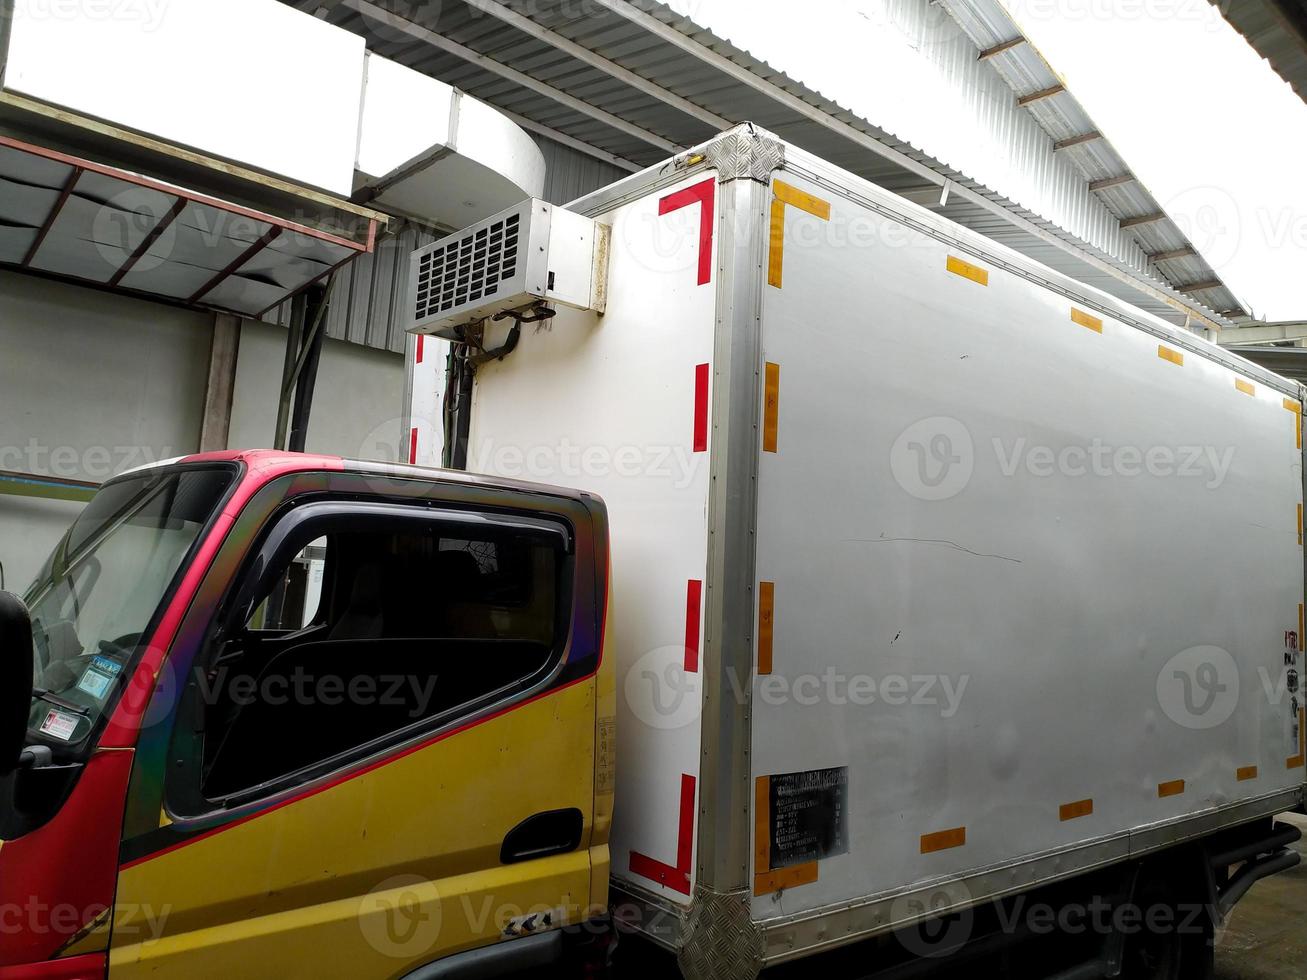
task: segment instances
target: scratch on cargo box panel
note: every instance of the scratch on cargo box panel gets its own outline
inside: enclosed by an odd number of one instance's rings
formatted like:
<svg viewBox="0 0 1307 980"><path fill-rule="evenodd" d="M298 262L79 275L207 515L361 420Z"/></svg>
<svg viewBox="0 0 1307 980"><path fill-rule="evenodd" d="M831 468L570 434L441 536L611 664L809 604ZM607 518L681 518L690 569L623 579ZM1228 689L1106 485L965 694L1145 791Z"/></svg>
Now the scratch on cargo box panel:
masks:
<svg viewBox="0 0 1307 980"><path fill-rule="evenodd" d="M902 542L941 545L978 557L997 559L1014 563L1022 563L1021 559L1003 555L977 552L950 540L907 537L882 537L875 539L849 539L856 543L877 543Z"/></svg>

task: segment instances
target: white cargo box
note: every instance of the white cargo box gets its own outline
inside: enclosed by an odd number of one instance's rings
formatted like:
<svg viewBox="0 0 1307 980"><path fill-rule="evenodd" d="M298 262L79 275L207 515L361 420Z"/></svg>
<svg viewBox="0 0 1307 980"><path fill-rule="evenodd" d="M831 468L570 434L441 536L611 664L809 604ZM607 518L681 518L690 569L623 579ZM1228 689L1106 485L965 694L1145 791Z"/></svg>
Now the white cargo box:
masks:
<svg viewBox="0 0 1307 980"><path fill-rule="evenodd" d="M1000 246L748 126L568 206L613 229L606 313L563 310L503 358L478 367L471 414L468 468L596 490L609 504L614 584L607 620L619 667L618 768L612 877L693 977L747 976L769 965L1302 805L1304 785L1302 709L1290 686L1303 632L1301 389L1295 384ZM487 328L487 348L509 327Z"/></svg>

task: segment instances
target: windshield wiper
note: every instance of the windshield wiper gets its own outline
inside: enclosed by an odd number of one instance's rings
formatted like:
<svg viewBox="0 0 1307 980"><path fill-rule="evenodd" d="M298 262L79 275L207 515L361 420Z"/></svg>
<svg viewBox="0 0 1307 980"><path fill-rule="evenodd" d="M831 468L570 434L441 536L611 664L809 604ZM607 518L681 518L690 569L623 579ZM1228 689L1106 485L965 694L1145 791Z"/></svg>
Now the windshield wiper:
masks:
<svg viewBox="0 0 1307 980"><path fill-rule="evenodd" d="M50 691L36 686L33 690L33 697L46 701L68 711L84 716L89 715L89 708L77 704L62 698Z"/></svg>

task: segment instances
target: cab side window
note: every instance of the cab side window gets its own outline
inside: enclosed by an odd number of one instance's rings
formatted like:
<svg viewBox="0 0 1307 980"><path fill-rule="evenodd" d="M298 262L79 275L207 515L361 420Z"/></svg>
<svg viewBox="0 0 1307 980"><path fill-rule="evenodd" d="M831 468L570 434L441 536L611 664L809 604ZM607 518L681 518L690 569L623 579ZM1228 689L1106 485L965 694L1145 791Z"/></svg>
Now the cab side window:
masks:
<svg viewBox="0 0 1307 980"><path fill-rule="evenodd" d="M272 566L242 628L234 631L212 659L203 700L201 795L212 802L256 796L317 775L508 698L551 675L565 648L570 626L570 563L566 530L539 522L426 520L338 523Z"/></svg>

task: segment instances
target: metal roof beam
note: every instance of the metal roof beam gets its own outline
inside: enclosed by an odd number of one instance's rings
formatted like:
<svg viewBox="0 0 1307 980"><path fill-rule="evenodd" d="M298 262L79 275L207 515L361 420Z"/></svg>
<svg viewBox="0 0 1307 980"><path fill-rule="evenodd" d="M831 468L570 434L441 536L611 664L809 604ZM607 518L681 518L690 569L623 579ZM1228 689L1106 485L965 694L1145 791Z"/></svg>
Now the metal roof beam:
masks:
<svg viewBox="0 0 1307 980"><path fill-rule="evenodd" d="M83 168L74 166L65 184L45 220L40 227L32 244L21 262L20 267L29 267L58 217L77 183L84 172Z"/></svg>
<svg viewBox="0 0 1307 980"><path fill-rule="evenodd" d="M227 266L216 274L197 291L186 300L187 304L194 305L200 302L204 297L225 280L235 273L251 259L279 237L283 229L275 224Z"/></svg>
<svg viewBox="0 0 1307 980"><path fill-rule="evenodd" d="M1225 288L1224 283L1219 279L1211 278L1190 283L1177 285L1173 287L1182 293L1190 293L1215 289Z"/></svg>
<svg viewBox="0 0 1307 980"><path fill-rule="evenodd" d="M641 27L649 33L789 109L798 115L845 137L855 144L933 183L943 185L951 182L944 175L784 89L764 79L639 8L637 0L592 0L598 5ZM1159 288L1136 274L1107 261L1087 248L1077 246L970 187L953 183L951 193L996 215L1021 230L1074 255L1092 267L1127 283L1142 293L1167 304L1208 329L1220 330L1222 325L1196 309L1175 292ZM1055 150L1103 138L1100 132L1094 131L1053 143Z"/></svg>
<svg viewBox="0 0 1307 980"><path fill-rule="evenodd" d="M1120 228L1125 229L1165 220L1168 216L1163 212L1159 211L1145 214L1127 217L1120 220Z"/></svg>
<svg viewBox="0 0 1307 980"><path fill-rule="evenodd" d="M1062 150L1067 148L1098 140L1103 138L1101 133L1097 131L1091 131L1086 133L1080 134L1060 140L1055 141L1053 145L1054 151Z"/></svg>
<svg viewBox="0 0 1307 980"><path fill-rule="evenodd" d="M658 99L718 131L728 129L741 120L731 120L717 114L628 69L623 66L505 6L495 0L463 0L471 7L496 18L514 28L567 54L576 59L613 77L645 94Z"/></svg>
<svg viewBox="0 0 1307 980"><path fill-rule="evenodd" d="M1195 248L1191 246L1184 247L1153 253L1147 257L1154 263L1159 262L1182 258L1193 257L1198 254Z"/></svg>
<svg viewBox="0 0 1307 980"><path fill-rule="evenodd" d="M580 113L666 152L675 153L682 149L680 145L548 84L472 49L442 36L427 28L397 15L367 0L342 0L342 5L350 8L414 39L460 58L483 69L498 75Z"/></svg>
<svg viewBox="0 0 1307 980"><path fill-rule="evenodd" d="M157 222L119 269L115 273L106 284L111 287L117 286L182 212L188 203L184 197L178 197L169 210Z"/></svg>
<svg viewBox="0 0 1307 980"><path fill-rule="evenodd" d="M1128 173L1121 175L1100 179L1090 181L1088 187L1091 192L1096 192L1134 182L1138 179L1132 174Z"/></svg>
<svg viewBox="0 0 1307 980"><path fill-rule="evenodd" d="M1022 96L1018 97L1017 104L1020 107L1026 107L1036 102L1061 94L1065 91L1065 87L1060 84L1056 84L1047 88Z"/></svg>
<svg viewBox="0 0 1307 980"><path fill-rule="evenodd" d="M1009 40L1001 42L988 48L984 49L979 52L977 60L984 61L1027 42L1027 38L1023 36L1019 36Z"/></svg>
<svg viewBox="0 0 1307 980"><path fill-rule="evenodd" d="M593 0L598 5L637 25L649 33L721 72L728 77L764 95L803 118L823 126L846 137L856 144L941 187L947 181L944 176L909 156L882 143L877 138L833 117L827 112L761 77L716 51L689 37L627 0Z"/></svg>

